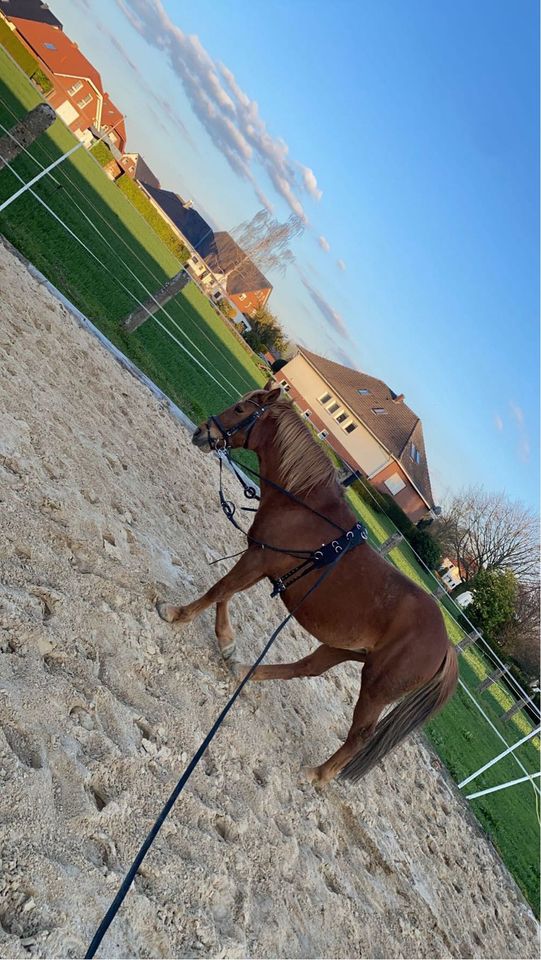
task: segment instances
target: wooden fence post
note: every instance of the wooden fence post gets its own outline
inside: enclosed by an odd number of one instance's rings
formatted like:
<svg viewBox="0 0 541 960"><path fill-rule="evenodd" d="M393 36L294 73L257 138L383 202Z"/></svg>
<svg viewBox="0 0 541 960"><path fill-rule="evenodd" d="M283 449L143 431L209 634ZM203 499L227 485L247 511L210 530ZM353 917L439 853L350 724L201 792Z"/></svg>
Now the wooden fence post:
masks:
<svg viewBox="0 0 541 960"><path fill-rule="evenodd" d="M23 150L32 144L56 119L56 114L53 108L47 103L40 103L12 127L9 132L0 138L0 170L15 159Z"/></svg>
<svg viewBox="0 0 541 960"><path fill-rule="evenodd" d="M497 668L487 677L478 685L478 692L482 692L489 688L493 684L497 682L504 674L508 672L508 667L504 666Z"/></svg>
<svg viewBox="0 0 541 960"><path fill-rule="evenodd" d="M470 633L465 635L462 639L456 646L457 652L462 652L474 643L480 638L480 634L477 630L473 629Z"/></svg>
<svg viewBox="0 0 541 960"><path fill-rule="evenodd" d="M385 556L394 548L404 539L403 535L399 532L396 532L389 537L379 548L379 551L382 556Z"/></svg>
<svg viewBox="0 0 541 960"><path fill-rule="evenodd" d="M133 311L121 322L121 326L126 332L131 333L143 324L148 318L154 314L169 301L190 282L190 275L184 268L167 281L154 293L153 297L148 299L140 306Z"/></svg>
<svg viewBox="0 0 541 960"><path fill-rule="evenodd" d="M502 715L502 719L505 723L512 718L517 713L528 703L529 699L522 697L509 709Z"/></svg>

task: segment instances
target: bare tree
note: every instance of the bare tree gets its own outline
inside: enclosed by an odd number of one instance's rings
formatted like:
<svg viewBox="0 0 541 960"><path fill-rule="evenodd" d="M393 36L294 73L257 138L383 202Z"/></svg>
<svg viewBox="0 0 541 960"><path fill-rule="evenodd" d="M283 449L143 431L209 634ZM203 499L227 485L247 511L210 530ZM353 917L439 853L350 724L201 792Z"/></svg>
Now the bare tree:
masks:
<svg viewBox="0 0 541 960"><path fill-rule="evenodd" d="M540 587L539 580L529 582L519 582L515 608L513 617L504 624L497 638L499 644L505 654L512 656L529 675L535 678L539 678L539 645L540 623Z"/></svg>
<svg viewBox="0 0 541 960"><path fill-rule="evenodd" d="M250 220L242 223L232 231L231 235L234 242L240 248L240 252L234 249L234 244L231 244L232 264L226 275L240 269L250 259L262 273L270 271L283 275L289 265L293 263L295 258L289 246L290 242L304 233L304 225L298 216L292 213L286 222L280 224L266 209L262 209Z"/></svg>
<svg viewBox="0 0 541 960"><path fill-rule="evenodd" d="M466 489L451 499L442 517L434 526L433 531L444 553L457 562L465 583L458 589L463 589L480 569L493 570L512 570L521 580L530 581L536 576L539 553L539 519L530 510L520 503L511 501L502 493L490 493L477 486Z"/></svg>

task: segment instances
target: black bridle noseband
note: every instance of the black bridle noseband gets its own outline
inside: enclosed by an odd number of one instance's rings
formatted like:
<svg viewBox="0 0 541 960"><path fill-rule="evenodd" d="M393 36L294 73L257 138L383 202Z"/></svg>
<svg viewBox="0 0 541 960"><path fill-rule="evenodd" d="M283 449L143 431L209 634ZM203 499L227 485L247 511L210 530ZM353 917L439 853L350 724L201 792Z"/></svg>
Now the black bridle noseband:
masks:
<svg viewBox="0 0 541 960"><path fill-rule="evenodd" d="M350 530L346 530L310 506L294 494L268 478L263 477L243 464L244 469L320 518L340 532L340 536L316 550L300 550L279 548L255 539L238 524L234 517L236 506L226 499L223 490L223 458L225 457L243 488L246 499L259 499L256 489L247 483L238 470L237 465L231 456L230 440L237 432L246 431L243 447L246 448L250 433L256 423L269 408L249 399L257 407L253 412L231 428L225 428L217 415L209 417L208 424L214 423L220 432L222 439L215 441L210 434L210 427L207 425L208 445L219 454L220 468L220 502L225 515L236 528L243 533L251 544L275 552L289 555L303 561L278 579L270 578L273 585L272 597L282 594L287 588L312 571L335 563L343 552L347 552L367 539L367 530L359 521Z"/></svg>

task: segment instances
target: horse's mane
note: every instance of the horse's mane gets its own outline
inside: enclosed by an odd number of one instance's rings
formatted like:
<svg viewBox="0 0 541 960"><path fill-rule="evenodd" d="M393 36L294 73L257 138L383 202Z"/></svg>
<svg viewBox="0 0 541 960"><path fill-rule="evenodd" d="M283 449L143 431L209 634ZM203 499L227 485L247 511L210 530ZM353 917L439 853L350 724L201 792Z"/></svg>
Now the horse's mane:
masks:
<svg viewBox="0 0 541 960"><path fill-rule="evenodd" d="M269 408L269 416L276 421L275 443L280 460L280 482L294 494L307 494L315 487L329 487L336 483L336 474L334 466L322 448L314 438L307 425L299 416L288 400L280 399Z"/></svg>

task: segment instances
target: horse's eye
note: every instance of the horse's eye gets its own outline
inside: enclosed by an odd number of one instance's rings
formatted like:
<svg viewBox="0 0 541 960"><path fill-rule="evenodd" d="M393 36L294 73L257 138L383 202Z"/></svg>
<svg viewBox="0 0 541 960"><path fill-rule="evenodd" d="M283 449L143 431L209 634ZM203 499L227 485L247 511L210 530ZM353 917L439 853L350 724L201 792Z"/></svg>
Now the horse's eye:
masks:
<svg viewBox="0 0 541 960"><path fill-rule="evenodd" d="M243 411L242 407L240 405L236 405L235 408L235 412L240 413L244 412Z"/></svg>

